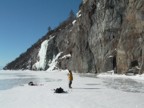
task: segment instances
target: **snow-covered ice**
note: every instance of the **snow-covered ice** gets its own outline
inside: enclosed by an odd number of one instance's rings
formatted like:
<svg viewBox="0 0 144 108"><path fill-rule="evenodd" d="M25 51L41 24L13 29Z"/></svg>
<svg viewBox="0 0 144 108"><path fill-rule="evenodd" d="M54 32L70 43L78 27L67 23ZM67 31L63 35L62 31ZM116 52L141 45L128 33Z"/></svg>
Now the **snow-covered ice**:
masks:
<svg viewBox="0 0 144 108"><path fill-rule="evenodd" d="M43 69L44 70L46 66L46 58L47 50L49 42L50 41L56 36L51 36L53 37L49 37L51 38L42 42L41 47L38 54L39 61L38 61L33 65L33 69L39 69L37 70Z"/></svg>
<svg viewBox="0 0 144 108"><path fill-rule="evenodd" d="M74 79L73 83L72 85L73 89L69 89L68 87L67 70L43 71L8 71L1 70L0 73L0 87L5 89L0 89L0 107L3 108L143 108L144 106L144 92L143 88L144 84L144 77L143 75L139 76L135 76L115 75L111 75L101 74L97 76L93 77L88 77L92 74L86 75L80 75L76 73L73 73ZM58 94L54 93L53 89L57 88L61 86L64 90L68 91L68 93ZM28 86L28 81L32 81L38 84L40 85L38 86ZM6 86L10 86L8 88L3 88Z"/></svg>
<svg viewBox="0 0 144 108"><path fill-rule="evenodd" d="M55 69L53 68L57 68L56 65L58 61L57 61L59 57L62 53L62 52L58 53L55 58L54 56L53 59L51 63L49 65L49 69L48 67L47 71L51 71Z"/></svg>

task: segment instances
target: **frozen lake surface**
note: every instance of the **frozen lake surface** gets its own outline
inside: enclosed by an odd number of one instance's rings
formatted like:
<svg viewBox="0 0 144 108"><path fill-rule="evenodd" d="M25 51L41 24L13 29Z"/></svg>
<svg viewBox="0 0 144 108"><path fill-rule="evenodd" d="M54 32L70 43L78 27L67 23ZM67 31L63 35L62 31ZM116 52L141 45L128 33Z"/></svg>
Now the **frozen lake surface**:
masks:
<svg viewBox="0 0 144 108"><path fill-rule="evenodd" d="M129 79L121 78L105 78L104 81L105 85L110 88L121 90L127 92L142 93L144 93L144 82L139 82L132 79L127 78Z"/></svg>
<svg viewBox="0 0 144 108"><path fill-rule="evenodd" d="M0 90L5 90L10 89L14 87L27 85L30 81L32 81L37 84L40 84L41 83L54 81L53 79L47 78L38 78L37 76L33 75L30 74L30 75L27 73L14 73L0 72L0 78L3 78L1 79L0 80Z"/></svg>
<svg viewBox="0 0 144 108"><path fill-rule="evenodd" d="M23 73L8 73L0 72L0 77L6 78L4 77L10 77L5 79L0 79L0 90L5 90L10 89L14 87L20 86L24 86L24 85L29 83L30 81L34 81L33 82L38 84L41 83L46 82L50 82L54 81L54 79L48 78L38 78L37 76L33 75L30 74L30 75L26 73L27 74ZM102 78L105 85L106 86L109 88L111 88L121 90L127 92L131 92L144 93L144 83L143 81L139 82L135 80L129 78L125 78L121 77L122 78L116 77L105 77L107 78ZM95 75L79 75L82 77L92 77L97 78L97 76ZM59 79L58 81L60 81Z"/></svg>
<svg viewBox="0 0 144 108"><path fill-rule="evenodd" d="M0 71L0 98L0 106L2 106L2 108L18 108L19 105L22 108L143 108L144 106L144 101L143 103L144 97L144 75L136 76L114 75L102 75L104 74L96 75L91 75L93 74L85 75L80 75L76 73L73 73L74 79L72 86L74 88L70 89L68 87L68 80L67 76L68 70L45 71L5 71L1 70L3 71ZM54 93L54 89L59 88L57 87L62 87L68 93L58 94ZM42 84L42 86L30 86L29 87L28 82L32 81L38 84Z"/></svg>

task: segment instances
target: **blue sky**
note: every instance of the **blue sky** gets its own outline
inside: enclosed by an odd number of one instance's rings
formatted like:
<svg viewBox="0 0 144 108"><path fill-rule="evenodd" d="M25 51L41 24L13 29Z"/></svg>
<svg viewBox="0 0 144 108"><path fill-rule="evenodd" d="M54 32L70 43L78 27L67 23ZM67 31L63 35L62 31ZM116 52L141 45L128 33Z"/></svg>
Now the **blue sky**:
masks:
<svg viewBox="0 0 144 108"><path fill-rule="evenodd" d="M79 4L80 4L82 0L0 0L0 66L4 66L8 63L15 59L17 57L22 53L24 52L39 39L47 33L49 25L52 29L56 27L63 21L68 17L70 10L72 10L76 13L78 10Z"/></svg>

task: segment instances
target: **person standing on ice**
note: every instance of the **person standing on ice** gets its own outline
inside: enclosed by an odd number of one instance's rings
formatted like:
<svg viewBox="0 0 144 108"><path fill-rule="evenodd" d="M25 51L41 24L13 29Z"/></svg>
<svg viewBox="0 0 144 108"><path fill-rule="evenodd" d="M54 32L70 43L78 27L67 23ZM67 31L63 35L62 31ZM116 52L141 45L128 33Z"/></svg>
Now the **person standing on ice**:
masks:
<svg viewBox="0 0 144 108"><path fill-rule="evenodd" d="M70 69L68 74L69 84L69 88L73 88L71 87L73 79L73 75Z"/></svg>

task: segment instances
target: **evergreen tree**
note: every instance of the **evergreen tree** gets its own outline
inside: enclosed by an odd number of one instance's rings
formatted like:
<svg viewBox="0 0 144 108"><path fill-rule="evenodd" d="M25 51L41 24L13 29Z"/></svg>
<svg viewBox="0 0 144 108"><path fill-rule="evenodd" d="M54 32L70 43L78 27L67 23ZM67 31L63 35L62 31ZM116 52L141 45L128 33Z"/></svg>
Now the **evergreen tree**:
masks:
<svg viewBox="0 0 144 108"><path fill-rule="evenodd" d="M69 14L68 20L69 19L70 20L74 20L76 17L72 9Z"/></svg>
<svg viewBox="0 0 144 108"><path fill-rule="evenodd" d="M48 32L52 30L50 26L48 28Z"/></svg>

